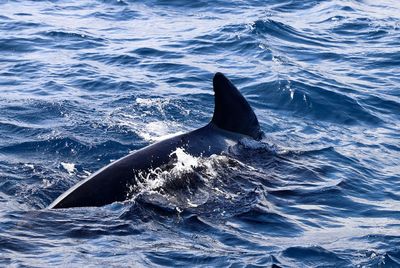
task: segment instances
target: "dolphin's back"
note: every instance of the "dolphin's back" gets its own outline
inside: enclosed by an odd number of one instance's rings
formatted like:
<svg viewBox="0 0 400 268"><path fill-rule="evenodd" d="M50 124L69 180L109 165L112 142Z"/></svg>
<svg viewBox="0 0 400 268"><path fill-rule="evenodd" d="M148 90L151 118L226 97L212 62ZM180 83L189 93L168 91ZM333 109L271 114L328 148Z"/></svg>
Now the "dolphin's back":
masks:
<svg viewBox="0 0 400 268"><path fill-rule="evenodd" d="M96 172L86 179L78 183L55 200L48 208L90 207L97 206L102 206L113 202L126 200L129 196L131 187L135 181L135 177L140 172L148 172L148 171L169 163L171 159L171 155L177 148L181 148L191 155L207 157L213 154L219 154L226 150L229 146L234 144L242 135L222 130L211 123L202 128L161 141L143 148L124 157L110 164Z"/></svg>

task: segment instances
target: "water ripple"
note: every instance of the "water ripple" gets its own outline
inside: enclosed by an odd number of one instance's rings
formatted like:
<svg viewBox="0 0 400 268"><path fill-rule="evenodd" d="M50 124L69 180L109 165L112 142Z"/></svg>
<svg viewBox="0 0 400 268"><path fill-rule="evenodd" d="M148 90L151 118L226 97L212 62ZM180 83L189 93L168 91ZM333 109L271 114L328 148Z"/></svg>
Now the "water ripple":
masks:
<svg viewBox="0 0 400 268"><path fill-rule="evenodd" d="M2 1L0 20L0 211L0 266L80 266L90 264L96 266L152 266L365 267L396 267L400 265L399 221L400 159L399 135L400 93L399 57L400 34L399 5L393 1L271 1L267 3L257 0L229 1L146 0L141 2L122 0L95 1ZM198 167L179 173L172 162L154 175L140 181L140 191L132 192L129 200L99 208L82 208L52 211L45 208L62 192L110 162L175 132L185 132L206 124L213 114L212 74L217 71L226 73L254 107L266 137L260 142L242 141L224 155L196 159Z"/></svg>

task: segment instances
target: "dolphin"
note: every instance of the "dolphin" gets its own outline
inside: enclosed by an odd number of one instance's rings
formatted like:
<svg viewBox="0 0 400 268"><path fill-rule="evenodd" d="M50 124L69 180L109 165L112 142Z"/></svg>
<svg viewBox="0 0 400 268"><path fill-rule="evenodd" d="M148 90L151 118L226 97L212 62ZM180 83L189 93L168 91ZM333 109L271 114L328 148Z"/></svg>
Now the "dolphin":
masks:
<svg viewBox="0 0 400 268"><path fill-rule="evenodd" d="M260 141L263 135L257 117L246 100L235 86L223 74L218 72L214 75L213 86L215 101L214 113L211 121L204 127L157 142L132 153L102 168L87 178L79 182L56 199L48 208L53 209L79 207L97 207L106 205L117 201L121 202L126 200L135 177L140 172L145 172L169 163L173 152L179 147L191 155L206 157L216 154L227 152L230 147L236 144L245 137Z"/></svg>

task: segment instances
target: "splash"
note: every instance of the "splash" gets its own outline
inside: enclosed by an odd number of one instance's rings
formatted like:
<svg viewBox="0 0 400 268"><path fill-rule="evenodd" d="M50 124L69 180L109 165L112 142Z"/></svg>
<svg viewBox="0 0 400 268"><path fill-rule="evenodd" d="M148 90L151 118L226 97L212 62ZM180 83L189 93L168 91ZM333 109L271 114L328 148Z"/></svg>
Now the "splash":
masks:
<svg viewBox="0 0 400 268"><path fill-rule="evenodd" d="M76 164L70 163L62 162L60 163L63 168L70 174L68 175L74 174L76 170L75 165Z"/></svg>
<svg viewBox="0 0 400 268"><path fill-rule="evenodd" d="M177 161L175 165L175 171L182 172L187 172L194 171L192 170L200 165L200 163L199 158L198 158L186 153L183 148L178 148L169 156L173 156L175 155L177 159Z"/></svg>
<svg viewBox="0 0 400 268"><path fill-rule="evenodd" d="M224 217L225 213L231 214L235 214L242 199L250 194L256 188L251 179L247 178L243 180L238 178L235 174L242 172L246 174L258 174L254 168L226 155L212 155L208 157L197 157L188 153L182 148L178 148L170 154L171 162L161 167L137 173L132 182L127 198L132 201L137 201L147 203L169 211L181 211L195 209L211 215L217 215ZM224 208L214 212L214 207L222 207Z"/></svg>
<svg viewBox="0 0 400 268"><path fill-rule="evenodd" d="M163 194L169 191L178 191L184 189L188 190L190 192L198 186L207 184L218 175L217 167L224 163L228 164L228 157L225 156L213 155L207 158L196 157L188 153L182 148L178 148L170 154L171 162L161 167L144 171L138 172L135 176L131 185L129 186L130 190L127 198L135 198L138 194L142 194L146 192L153 193L157 192Z"/></svg>

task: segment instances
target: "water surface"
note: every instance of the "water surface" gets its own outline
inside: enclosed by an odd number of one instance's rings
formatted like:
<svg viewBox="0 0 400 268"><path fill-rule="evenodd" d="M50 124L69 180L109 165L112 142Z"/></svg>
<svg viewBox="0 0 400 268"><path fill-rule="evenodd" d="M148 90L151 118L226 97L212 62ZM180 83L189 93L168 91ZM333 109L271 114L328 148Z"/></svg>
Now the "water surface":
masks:
<svg viewBox="0 0 400 268"><path fill-rule="evenodd" d="M80 1L0 1L0 265L31 267L67 266L179 266L286 267L400 267L400 90L400 6L397 1L308 1L208 0L194 1ZM196 158L179 151L179 162L140 181L140 193L123 203L114 203L104 207L51 210L45 209L57 196L104 165L172 133L189 131L204 125L210 120L213 110L212 76L217 71L225 73L238 87L254 108L266 137L262 142L244 141L230 150L229 154L207 158Z"/></svg>

